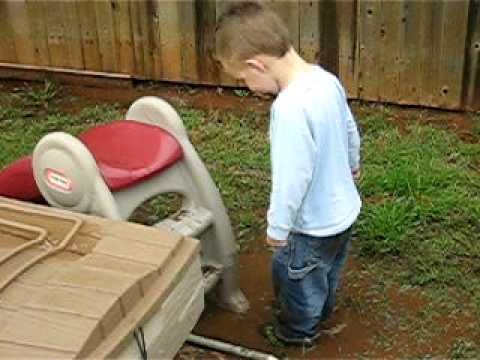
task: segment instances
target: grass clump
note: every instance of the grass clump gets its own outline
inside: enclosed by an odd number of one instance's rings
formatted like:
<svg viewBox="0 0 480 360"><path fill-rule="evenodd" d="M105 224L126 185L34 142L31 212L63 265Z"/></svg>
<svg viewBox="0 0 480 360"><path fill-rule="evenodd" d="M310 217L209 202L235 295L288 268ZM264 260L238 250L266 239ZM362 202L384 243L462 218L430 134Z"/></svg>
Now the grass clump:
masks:
<svg viewBox="0 0 480 360"><path fill-rule="evenodd" d="M0 94L0 168L23 156L31 153L36 143L45 135L54 131L63 131L75 135L93 125L110 121L120 116L117 105L88 106L75 114L66 113L56 106L60 100L59 86L47 82L42 86L38 87L28 86L16 89L14 93Z"/></svg>
<svg viewBox="0 0 480 360"><path fill-rule="evenodd" d="M388 125L384 117L372 116L360 120L365 132L363 138L363 177L360 186L365 202L358 226L360 252L363 256L385 261L402 262L406 267L401 274L409 283L421 285L429 284L461 286L467 288L473 285L469 276L480 268L471 267L480 256L480 200L479 193L480 175L475 167L480 158L480 146L476 144L465 144L454 134L426 125L413 124L408 126L406 134L400 134L399 130Z"/></svg>
<svg viewBox="0 0 480 360"><path fill-rule="evenodd" d="M456 339L453 344L450 353L450 359L478 359L480 355L480 350L476 344L471 341L464 339Z"/></svg>

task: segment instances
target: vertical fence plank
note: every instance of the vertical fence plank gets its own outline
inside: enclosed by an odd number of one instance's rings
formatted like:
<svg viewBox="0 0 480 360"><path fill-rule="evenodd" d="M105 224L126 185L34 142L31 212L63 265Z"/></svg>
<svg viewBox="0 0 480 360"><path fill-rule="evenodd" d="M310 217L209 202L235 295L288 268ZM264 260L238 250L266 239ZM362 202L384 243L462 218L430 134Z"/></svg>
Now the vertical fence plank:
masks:
<svg viewBox="0 0 480 360"><path fill-rule="evenodd" d="M390 17L391 35L396 37L389 39L385 35L385 50L382 63L383 73L383 83L385 87L382 91L385 96L384 100L381 96L380 100L388 101L392 102L396 101L403 104L410 104L412 99L411 88L414 87L415 80L415 73L412 79L412 70L415 70L415 62L418 62L418 58L411 58L411 49L418 46L416 39L412 37L415 22L415 18L419 18L419 14L412 10L413 4L409 4L408 0L399 1L394 4L388 2L388 0L383 0L384 10L383 16L387 22ZM391 19L392 15L396 19ZM394 69L390 66L394 64ZM395 91L391 87L396 87ZM389 13L388 9L392 9ZM396 35L393 31L397 31Z"/></svg>
<svg viewBox="0 0 480 360"><path fill-rule="evenodd" d="M141 78L145 77L144 53L143 49L144 43L142 31L141 24L139 20L140 14L138 5L138 1L129 1L129 5L131 20L131 26L133 42L134 53L135 69L135 76Z"/></svg>
<svg viewBox="0 0 480 360"><path fill-rule="evenodd" d="M144 68L146 78L154 78L155 74L154 59L155 50L156 46L154 42L154 36L153 31L154 21L157 19L155 15L155 10L153 0L148 0L144 1L138 1L140 16L139 18L140 22L141 31L143 35Z"/></svg>
<svg viewBox="0 0 480 360"><path fill-rule="evenodd" d="M447 13L448 1L431 2L432 21L427 25L430 25L430 39L431 46L430 59L428 63L428 72L431 76L426 79L425 91L427 102L421 104L425 105L439 107L444 106L449 102L447 98L451 98L449 82L448 77L455 76L455 74L442 74L443 72L452 70L458 74L458 70L450 68L449 62L452 56L460 59L464 59L464 42L462 45L462 50L454 54L448 54L447 48L452 41L447 34L447 31L455 30L450 19L456 21L458 18L458 14ZM462 34L460 32L460 37L453 41L460 42ZM461 75L463 76L463 70Z"/></svg>
<svg viewBox="0 0 480 360"><path fill-rule="evenodd" d="M467 45L467 54L464 87L464 102L467 109L474 110L472 109L480 110L480 0L475 0L470 2L469 15L469 31Z"/></svg>
<svg viewBox="0 0 480 360"><path fill-rule="evenodd" d="M203 61L197 58L196 40L195 31L197 27L195 13L195 4L193 0L179 1L180 25L182 30L181 33L182 36L181 41L181 58L182 78L188 81L197 82L199 78L197 61Z"/></svg>
<svg viewBox="0 0 480 360"><path fill-rule="evenodd" d="M95 0L88 0L86 1L77 1L76 4L80 22L81 45L83 50L84 63L87 70L95 71L99 71L103 70L102 62L99 45L97 30L97 23L95 13Z"/></svg>
<svg viewBox="0 0 480 360"><path fill-rule="evenodd" d="M439 100L438 86L439 82L440 60L441 53L440 48L442 34L441 27L442 22L445 21L442 1L430 2L431 21L426 24L430 25L427 29L429 36L428 40L431 45L428 47L429 51L429 58L425 65L425 69L424 69L429 76L425 76L423 85L424 103L422 104L429 106L439 106L440 101Z"/></svg>
<svg viewBox="0 0 480 360"><path fill-rule="evenodd" d="M219 70L213 56L215 47L216 6L216 2L209 0L205 1L195 0L196 28L195 27L197 58L200 60L197 62L199 79L203 83L207 83L214 84L218 82L219 78Z"/></svg>
<svg viewBox="0 0 480 360"><path fill-rule="evenodd" d="M152 23L155 18L153 3L150 1L147 2L133 1L130 4L130 13L132 17L132 25L136 71L136 76L143 78L154 78L155 74L154 58L153 57L155 44L153 44L153 25Z"/></svg>
<svg viewBox="0 0 480 360"><path fill-rule="evenodd" d="M17 57L17 61L23 64L31 65L35 64L34 42L32 37L31 28L31 24L29 20L28 13L27 4L25 0L20 0L8 2L10 18L9 19L12 25L12 33L15 46L15 50Z"/></svg>
<svg viewBox="0 0 480 360"><path fill-rule="evenodd" d="M219 68L219 84L224 85L233 85L237 82L235 80L231 78L228 74L227 75L221 66ZM216 6L216 21L217 23L219 18L227 9L228 2L224 0L215 0ZM214 54L215 57L217 55L216 51L216 47L215 49ZM215 37L215 41L216 43L216 39Z"/></svg>
<svg viewBox="0 0 480 360"><path fill-rule="evenodd" d="M402 64L401 54L403 45L405 47L404 38L404 27L403 1L394 1L382 0L382 21L380 31L380 38L381 42L377 45L384 48L383 55L384 61L377 65L380 67L379 88L379 99L389 101L394 101L399 99L400 75Z"/></svg>
<svg viewBox="0 0 480 360"><path fill-rule="evenodd" d="M354 98L358 98L358 88L356 78L356 24L356 0L346 0L337 2L337 13L339 45L338 62L339 60L339 75L349 97Z"/></svg>
<svg viewBox="0 0 480 360"><path fill-rule="evenodd" d="M35 60L35 64L41 66L46 66L50 65L50 58L48 45L47 40L47 31L45 18L46 18L45 6L44 2L40 1L31 0L27 0L27 8L29 20L32 29L31 34L34 44Z"/></svg>
<svg viewBox="0 0 480 360"><path fill-rule="evenodd" d="M400 40L397 44L400 50L400 58L399 89L400 95L391 100L403 104L417 104L420 98L422 83L420 75L421 67L421 57L419 56L420 48L420 39L419 35L422 31L421 17L421 2L414 0L404 1L399 17L401 15L402 32ZM387 64L387 58L384 62Z"/></svg>
<svg viewBox="0 0 480 360"><path fill-rule="evenodd" d="M319 63L321 40L319 17L320 11L320 3L317 1L299 1L299 25L300 29L299 40L299 53L304 59L312 63Z"/></svg>
<svg viewBox="0 0 480 360"><path fill-rule="evenodd" d="M468 0L460 0L456 1L444 1L443 6L444 20L442 24L440 48L440 57L439 82L437 85L437 93L440 99L440 107L452 108L459 108L462 101L462 85L464 73L465 55L465 47L467 34L468 16L468 10L469 4Z"/></svg>
<svg viewBox="0 0 480 360"><path fill-rule="evenodd" d="M106 72L118 72L118 56L116 47L116 43L112 10L112 3L109 1L95 1L95 14L90 15L96 17L98 40L99 47L102 65L102 70Z"/></svg>
<svg viewBox="0 0 480 360"><path fill-rule="evenodd" d="M69 57L69 67L76 69L85 69L83 53L81 36L80 23L78 17L78 13L75 0L62 0L62 10L64 17L66 21L65 31L65 35L67 50Z"/></svg>
<svg viewBox="0 0 480 360"><path fill-rule="evenodd" d="M437 28L435 21L438 11L438 3L425 1L423 2L419 2L416 6L418 10L419 21L422 25L422 30L418 35L419 47L417 53L417 61L419 65L419 72L418 77L420 82L419 103L428 106L432 106L434 102L434 97L433 93L435 85L435 70L436 59L438 59L438 54L435 54L436 41L437 37L435 35ZM403 93L399 95L403 97Z"/></svg>
<svg viewBox="0 0 480 360"><path fill-rule="evenodd" d="M320 2L320 10L319 14L320 24L320 39L321 41L319 59L320 64L335 75L339 75L339 37L338 26L339 28L337 13L337 2L333 0L325 0Z"/></svg>
<svg viewBox="0 0 480 360"><path fill-rule="evenodd" d="M15 49L15 45L12 33L11 23L11 19L9 11L9 2L0 1L0 15L3 20L0 23L0 61L5 62L13 63L17 62L17 58Z"/></svg>
<svg viewBox="0 0 480 360"><path fill-rule="evenodd" d="M380 78L380 71L379 66L381 59L381 49L378 45L382 42L380 37L381 29L381 3L374 0L359 0L358 15L360 20L357 26L359 51L358 62L358 83L359 97L366 100L376 101L379 97L379 90L378 86Z"/></svg>
<svg viewBox="0 0 480 360"><path fill-rule="evenodd" d="M49 49L50 59L50 64L55 67L72 68L80 69L84 68L80 30L75 3L71 0L69 1L53 1L45 2L45 6L47 25L47 41Z"/></svg>
<svg viewBox="0 0 480 360"><path fill-rule="evenodd" d="M49 1L45 3L45 9L47 15L45 19L47 24L47 40L50 56L50 65L54 67L62 67L67 68L69 65L69 58L67 42L65 33L66 27L70 25L67 24L63 12L63 1Z"/></svg>
<svg viewBox="0 0 480 360"><path fill-rule="evenodd" d="M181 64L181 33L179 13L179 4L175 1L160 1L158 9L159 23L159 45L162 56L159 60L162 71L162 76L165 80L180 81L182 69Z"/></svg>
<svg viewBox="0 0 480 360"><path fill-rule="evenodd" d="M134 74L135 70L135 63L133 39L133 35L131 25L131 18L129 1L125 0L116 0L112 2L114 4L113 9L113 13L115 33L118 62L118 72L126 74Z"/></svg>
<svg viewBox="0 0 480 360"><path fill-rule="evenodd" d="M164 54L163 49L161 45L162 37L166 35L167 37L171 34L163 34L162 31L162 23L161 25L162 18L161 14L162 4L168 2L166 1L153 0L151 7L152 14L151 33L152 56L153 64L153 79L165 79L163 64L162 58L168 54Z"/></svg>

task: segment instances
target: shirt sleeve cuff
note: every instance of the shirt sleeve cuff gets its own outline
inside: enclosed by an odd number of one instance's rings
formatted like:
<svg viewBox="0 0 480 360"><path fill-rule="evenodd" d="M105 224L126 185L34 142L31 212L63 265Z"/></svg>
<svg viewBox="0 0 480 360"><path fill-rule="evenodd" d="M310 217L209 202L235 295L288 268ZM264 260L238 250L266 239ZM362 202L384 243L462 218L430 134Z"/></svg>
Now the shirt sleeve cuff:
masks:
<svg viewBox="0 0 480 360"><path fill-rule="evenodd" d="M288 236L290 232L289 230L284 230L280 228L271 226L269 225L267 229L267 235L271 238L277 240L287 240Z"/></svg>
<svg viewBox="0 0 480 360"><path fill-rule="evenodd" d="M352 171L355 171L359 169L360 167L360 157L358 156L356 156L350 159L350 164L349 164Z"/></svg>

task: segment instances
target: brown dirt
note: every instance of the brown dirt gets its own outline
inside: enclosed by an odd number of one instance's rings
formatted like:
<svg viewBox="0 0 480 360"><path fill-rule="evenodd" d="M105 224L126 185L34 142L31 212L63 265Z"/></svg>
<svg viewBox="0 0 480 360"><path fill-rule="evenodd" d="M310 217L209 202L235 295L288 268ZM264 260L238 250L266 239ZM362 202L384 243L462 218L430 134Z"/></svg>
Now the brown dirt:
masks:
<svg viewBox="0 0 480 360"><path fill-rule="evenodd" d="M158 84L145 83L135 86L128 82L123 81L111 87L96 87L72 85L62 85L62 92L64 96L61 106L67 112L75 112L88 105L110 103L117 103L126 108L134 101L143 96L159 96L176 105L184 105L207 110L229 110L233 109L265 112L269 109L271 102L254 96L250 96L242 97L235 95L232 89L228 89L212 87L206 87L198 88L174 84ZM24 86L25 82L21 81L8 80L3 80L0 84L0 92L7 92ZM72 97L78 97L77 101L72 101Z"/></svg>
<svg viewBox="0 0 480 360"><path fill-rule="evenodd" d="M371 357L393 358L431 354L447 356L455 339L465 335L465 329L461 324L470 324L474 321L472 317L460 314L452 319L447 319L438 314L429 319L424 313L429 301L417 290L406 290L394 285L387 285L372 277L371 273L361 264L361 259L352 254L346 267L343 285L339 292L338 306L329 326L346 325L343 331L333 336L324 335L315 347L306 351L300 348L272 346L261 334L262 325L272 320L271 307L273 299L270 270L271 255L266 249L241 254L240 261L241 286L251 303L251 310L243 315L234 314L220 309L209 303L207 308L195 329L195 333L251 348L275 354L280 357L297 358L305 357L314 359L323 358L348 358ZM427 328L442 329L438 334L418 331L426 320L430 321ZM259 238L257 248L261 247Z"/></svg>
<svg viewBox="0 0 480 360"><path fill-rule="evenodd" d="M271 320L271 305L273 300L270 271L270 254L265 251L260 253L242 254L240 262L241 286L251 304L251 310L245 315L233 314L222 310L212 305L208 307L194 331L199 334L217 338L233 343L283 356L298 357L302 356L304 350L293 348L281 348L272 346L261 334L262 325ZM369 329L365 325L361 314L350 308L342 307L337 312L334 317L335 324L349 323L344 331L335 337L324 337L317 347L308 351L308 357L315 358L322 357L327 358L350 357L368 347L368 337Z"/></svg>
<svg viewBox="0 0 480 360"><path fill-rule="evenodd" d="M463 141L470 143L475 143L479 141L478 135L474 134L473 130L475 123L473 113L449 111L443 110L422 108L418 107L410 107L394 105L388 105L388 110L384 111L387 121L399 129L403 133L408 133L408 126L414 123L426 124L456 133ZM376 112L387 109L384 105L369 104L356 101L353 102L352 111L358 117L367 116Z"/></svg>
<svg viewBox="0 0 480 360"><path fill-rule="evenodd" d="M206 88L201 91L181 86L169 85L171 86L156 87L152 86L144 87L138 87L127 89L111 89L107 92L103 89L73 87L69 89L73 95L88 99L92 101L109 102L117 102L124 106L128 106L135 100L142 96L158 96L163 98L176 104L205 109L218 109L225 110L239 108L244 108L255 111L265 111L269 108L265 101L252 97L241 98L234 95L228 90L224 90L222 94L218 93L216 88Z"/></svg>
<svg viewBox="0 0 480 360"><path fill-rule="evenodd" d="M214 87L197 87L168 83L161 83L141 82L137 84L124 80L116 80L114 81L107 81L102 85L102 81L95 81L95 86L62 85L62 93L65 94L60 107L67 112L76 112L85 106L96 104L111 103L118 103L124 110L134 101L142 96L160 96L175 105L183 105L208 110L224 110L268 112L273 99L254 96L236 96L233 89ZM408 126L413 123L420 123L427 124L456 133L463 141L471 143L478 142L480 137L473 132L474 120L473 113L449 111L408 106L373 104L357 101L351 101L352 110L356 117L361 117L377 112L381 109L387 109L386 118L393 125L397 127L404 133L408 133ZM0 91L7 91L24 86L25 82L12 80L1 80L0 85ZM78 98L73 101L72 97Z"/></svg>

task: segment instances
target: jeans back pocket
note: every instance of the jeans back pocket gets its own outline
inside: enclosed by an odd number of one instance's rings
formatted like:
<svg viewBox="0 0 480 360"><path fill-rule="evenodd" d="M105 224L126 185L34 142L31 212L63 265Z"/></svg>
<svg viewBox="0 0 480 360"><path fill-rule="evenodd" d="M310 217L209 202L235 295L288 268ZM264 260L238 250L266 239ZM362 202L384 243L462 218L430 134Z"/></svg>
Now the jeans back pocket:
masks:
<svg viewBox="0 0 480 360"><path fill-rule="evenodd" d="M292 280L301 280L309 273L316 268L321 265L321 261L316 254L309 241L308 236L300 234L292 234L289 240L288 276Z"/></svg>

